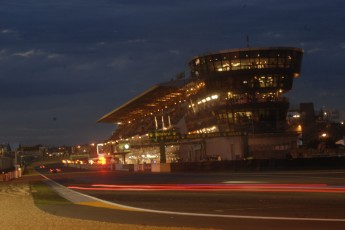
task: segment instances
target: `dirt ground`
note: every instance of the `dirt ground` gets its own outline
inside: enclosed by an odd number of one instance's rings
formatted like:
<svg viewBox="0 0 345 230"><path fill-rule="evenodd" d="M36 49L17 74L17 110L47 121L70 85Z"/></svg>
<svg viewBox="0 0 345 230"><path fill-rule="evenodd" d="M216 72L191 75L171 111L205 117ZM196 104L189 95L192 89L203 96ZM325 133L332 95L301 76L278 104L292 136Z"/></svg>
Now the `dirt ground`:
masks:
<svg viewBox="0 0 345 230"><path fill-rule="evenodd" d="M124 230L128 229L132 230L174 230L178 229L191 230L194 228L182 228L160 227L130 225L84 220L61 217L46 213L37 207L35 205L30 191L30 187L28 183L19 183L14 180L10 182L0 182L0 210L1 215L0 220L0 229L7 230L30 230L38 229L51 230L74 230L100 229L104 230L111 229L120 229Z"/></svg>

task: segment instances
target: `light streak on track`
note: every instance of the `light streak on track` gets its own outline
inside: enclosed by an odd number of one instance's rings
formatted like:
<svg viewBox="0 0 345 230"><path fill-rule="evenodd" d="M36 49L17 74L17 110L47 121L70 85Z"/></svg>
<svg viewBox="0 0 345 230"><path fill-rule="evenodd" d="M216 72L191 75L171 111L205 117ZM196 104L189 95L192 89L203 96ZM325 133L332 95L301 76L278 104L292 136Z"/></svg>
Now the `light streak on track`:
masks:
<svg viewBox="0 0 345 230"><path fill-rule="evenodd" d="M85 190L105 189L114 190L121 190L115 188L122 188L122 190L148 190L147 187L158 188L158 186L165 187L175 187L182 186L188 187L188 186L196 188L195 186L203 187L212 186L218 186L222 188L234 186L236 187L243 186L253 187L258 186L266 187L266 188L271 186L276 188L280 187L283 191L288 188L312 189L314 192L318 190L325 190L328 192L338 188L337 192L345 193L345 186L329 186L325 184L234 184L230 185L218 184L189 184L181 185L175 184L143 185L95 185L87 187L77 186L70 186L67 188L43 175L41 175L49 184L56 191L66 199L76 204L95 207L100 207L131 211L155 213L160 214L164 214L185 216L208 217L225 218L242 219L265 220L303 221L333 222L345 222L345 219L333 218L291 217L274 216L236 215L217 214L197 213L182 212L166 211L132 207L104 200L72 190L74 189ZM205 191L218 191L216 190L209 189ZM155 189L159 191L163 189ZM165 190L172 190L171 188ZM248 189L243 191L249 191Z"/></svg>
<svg viewBox="0 0 345 230"><path fill-rule="evenodd" d="M73 186L68 186L68 188L77 190L100 191L203 191L207 192L224 191L236 191L259 192L300 192L335 193L345 193L345 186L329 186L326 184L159 184L137 185L121 185L99 184L94 184L90 186L85 185Z"/></svg>

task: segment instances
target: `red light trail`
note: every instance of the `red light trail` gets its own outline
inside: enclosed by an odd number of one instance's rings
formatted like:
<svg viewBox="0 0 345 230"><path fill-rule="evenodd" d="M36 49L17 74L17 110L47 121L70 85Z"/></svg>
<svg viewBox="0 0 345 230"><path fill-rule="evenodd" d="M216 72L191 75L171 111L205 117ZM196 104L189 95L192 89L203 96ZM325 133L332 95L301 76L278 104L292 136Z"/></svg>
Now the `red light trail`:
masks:
<svg viewBox="0 0 345 230"><path fill-rule="evenodd" d="M89 186L85 185L81 186L68 186L68 188L77 190L100 191L203 191L207 192L208 191L212 192L219 191L236 191L259 192L307 192L330 193L345 193L345 186L329 186L326 184L229 184L163 184L134 185L121 185L99 184L94 184Z"/></svg>

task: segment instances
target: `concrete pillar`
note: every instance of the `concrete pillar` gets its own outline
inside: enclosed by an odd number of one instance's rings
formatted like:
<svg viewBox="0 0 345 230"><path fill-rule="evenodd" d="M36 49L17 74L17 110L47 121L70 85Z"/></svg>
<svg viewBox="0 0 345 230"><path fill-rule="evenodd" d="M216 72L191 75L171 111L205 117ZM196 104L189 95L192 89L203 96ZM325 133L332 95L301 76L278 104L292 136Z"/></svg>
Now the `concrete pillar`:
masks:
<svg viewBox="0 0 345 230"><path fill-rule="evenodd" d="M160 163L166 163L166 154L165 143L164 141L160 141L160 145L159 143L160 149Z"/></svg>

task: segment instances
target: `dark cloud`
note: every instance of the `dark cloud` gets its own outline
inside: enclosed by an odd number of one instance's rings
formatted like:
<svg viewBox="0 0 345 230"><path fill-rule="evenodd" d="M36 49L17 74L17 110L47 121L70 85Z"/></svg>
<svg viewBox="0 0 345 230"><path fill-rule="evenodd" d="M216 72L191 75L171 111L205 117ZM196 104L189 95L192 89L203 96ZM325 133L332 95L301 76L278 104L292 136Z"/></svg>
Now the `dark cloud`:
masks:
<svg viewBox="0 0 345 230"><path fill-rule="evenodd" d="M186 0L169 1L155 0L98 0L53 0L12 0L0 2L0 103L3 109L0 118L0 142L15 142L33 144L77 144L103 140L109 136L112 129L111 125L96 124L97 119L158 82L168 81L178 73L187 69L188 62L194 56L208 52L249 46L290 46L303 48L305 52L301 77L295 80L293 89L288 95L292 103L312 101L318 106L327 106L345 111L341 101L345 93L342 88L344 84L345 28L342 24L345 20L345 4L342 0L314 1L240 0L236 1Z"/></svg>

